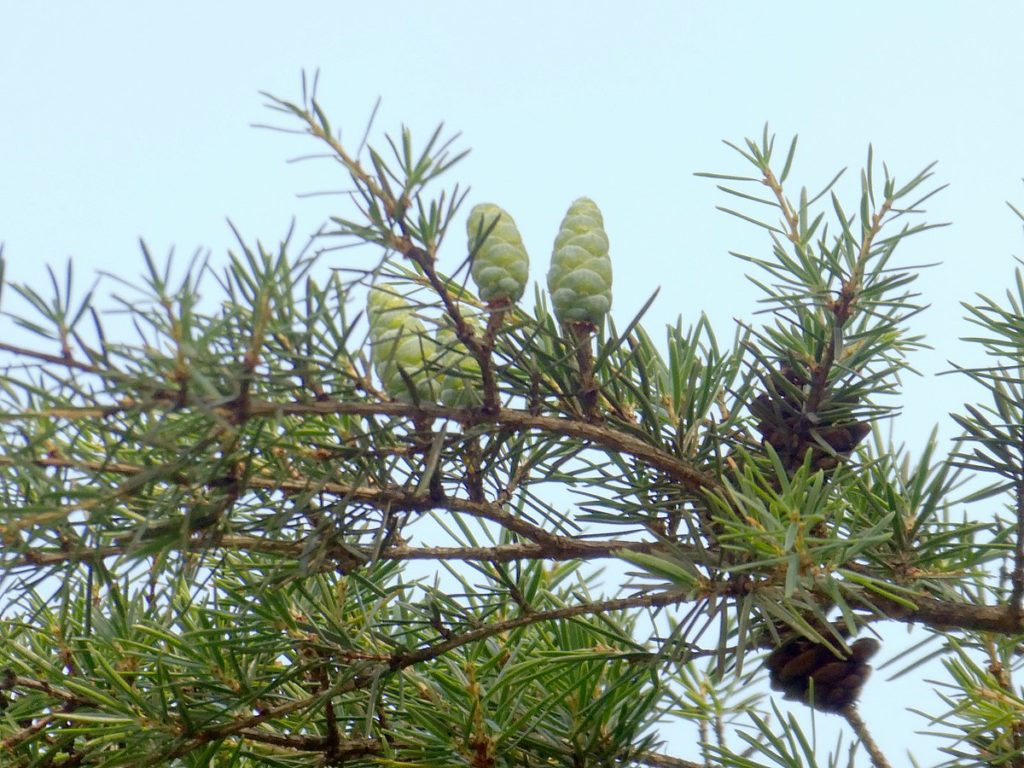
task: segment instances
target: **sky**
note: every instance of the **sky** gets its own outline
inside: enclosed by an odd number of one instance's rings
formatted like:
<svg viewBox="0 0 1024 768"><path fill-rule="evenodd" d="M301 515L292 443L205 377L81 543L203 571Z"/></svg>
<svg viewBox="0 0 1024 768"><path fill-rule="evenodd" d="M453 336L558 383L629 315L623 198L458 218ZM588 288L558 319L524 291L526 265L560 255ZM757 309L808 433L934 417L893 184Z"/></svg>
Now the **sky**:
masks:
<svg viewBox="0 0 1024 768"><path fill-rule="evenodd" d="M946 415L976 394L961 378L936 374L978 357L958 339L970 332L959 305L977 292L1001 296L1021 253L1021 224L1004 202L1024 208L1024 106L1019 85L1024 66L1024 4L1013 2L645 2L290 2L57 2L0 4L0 228L9 279L45 288L45 264L62 268L70 257L82 285L99 269L130 277L142 273L139 237L158 255L209 249L215 263L233 243L228 218L246 237L276 244L295 220L298 233L313 232L340 204L336 197L305 194L345 188L335 165L286 161L318 149L308 141L251 127L274 119L259 91L298 100L301 71L320 71L320 102L345 135L357 140L378 97L377 137L404 124L422 139L441 121L472 152L451 177L472 187L468 202L496 201L515 216L533 259L535 277L544 273L554 233L570 201L583 194L597 200L604 214L615 268L614 317L624 326L659 284L662 290L645 323L648 330L707 312L723 341L732 338L734 318L751 318L759 297L730 251L768 252L763 233L714 209L731 202L697 171L747 173L744 162L722 143L759 135L766 122L782 144L800 134L793 183L817 190L843 166L850 169L838 188L853 208L859 169L869 146L900 180L937 160L935 182L950 186L928 205L929 221L953 223L901 246L903 264L935 263L916 284L931 308L913 321L935 349L914 355L920 376L908 376L893 439L918 448L936 422L945 438L955 433ZM893 755L912 745L924 766L934 761L911 733L925 724L893 704L893 690L879 676L865 691L864 711L879 714L876 737ZM451 269L460 261L459 244L441 254ZM334 267L356 258L344 251L328 261ZM5 338L16 332L0 317Z"/></svg>

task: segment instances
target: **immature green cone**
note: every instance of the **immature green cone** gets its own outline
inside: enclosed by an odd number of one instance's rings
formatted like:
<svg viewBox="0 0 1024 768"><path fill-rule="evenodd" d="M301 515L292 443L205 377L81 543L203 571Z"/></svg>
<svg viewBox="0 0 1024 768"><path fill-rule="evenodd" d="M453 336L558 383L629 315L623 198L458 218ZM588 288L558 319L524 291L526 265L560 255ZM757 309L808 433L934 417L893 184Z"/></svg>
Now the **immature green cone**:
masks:
<svg viewBox="0 0 1024 768"><path fill-rule="evenodd" d="M375 370L385 392L397 400L412 402L416 400L435 402L439 391L438 381L426 369L426 363L437 356L437 344L428 337L423 323L414 316L412 308L394 288L386 286L371 288L367 303L367 314L370 326L370 351ZM410 381L415 389L415 394L410 388Z"/></svg>
<svg viewBox="0 0 1024 768"><path fill-rule="evenodd" d="M401 328L406 321L412 317L413 311L412 307L399 292L397 286L384 284L371 287L367 299L367 306L366 311L369 324L369 330L371 337L377 337L382 335L387 331Z"/></svg>
<svg viewBox="0 0 1024 768"><path fill-rule="evenodd" d="M437 335L437 342L439 349L437 364L440 371L440 403L450 407L474 407L482 404L481 375L478 361L470 354L453 329L443 328Z"/></svg>
<svg viewBox="0 0 1024 768"><path fill-rule="evenodd" d="M489 304L507 300L514 303L523 295L528 280L529 258L519 232L512 217L498 205L483 202L473 208L467 221L468 245L470 252L476 251L470 274L477 286L481 300ZM496 220L497 224L481 244L480 240Z"/></svg>
<svg viewBox="0 0 1024 768"><path fill-rule="evenodd" d="M596 204L584 196L573 202L562 222L556 238L547 280L555 315L562 322L588 322L598 327L610 309L612 276L608 239L603 227L603 218Z"/></svg>

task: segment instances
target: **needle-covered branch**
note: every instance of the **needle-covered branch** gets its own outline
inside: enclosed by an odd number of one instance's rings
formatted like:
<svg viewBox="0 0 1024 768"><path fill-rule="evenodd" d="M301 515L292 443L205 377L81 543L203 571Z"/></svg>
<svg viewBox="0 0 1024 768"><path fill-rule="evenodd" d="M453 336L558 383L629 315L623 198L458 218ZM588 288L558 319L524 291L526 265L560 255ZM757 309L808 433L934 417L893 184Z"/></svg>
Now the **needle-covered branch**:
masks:
<svg viewBox="0 0 1024 768"><path fill-rule="evenodd" d="M726 210L768 233L764 250L744 255L766 310L738 323L731 343L722 343L706 316L657 336L643 326L654 296L630 317L612 300L612 266L633 256L590 197L567 202L543 282L517 225L531 216L484 201L465 212L466 189L442 184L463 155L440 128L418 145L409 130L353 143L330 122L311 82L297 102L270 97L270 107L327 150L351 190L340 211L303 246L239 241L225 258L163 263L144 247L138 277L106 275L82 292L70 269L49 275L53 294L20 282L0 294L10 333L0 345L0 580L0 744L13 765L441 766L642 765L676 768L830 764L801 731L806 712L841 712L876 766L892 763L869 730L877 713L855 709L869 669L868 658L892 625L915 624L944 641L949 711L936 716L964 759L1003 765L1020 755L1019 703L1011 674L1024 632L1023 277L1001 302L981 296L965 306L990 365L956 370L985 392L952 418L963 431L948 457L934 437L916 458L880 440L879 421L898 413L902 382L921 343L915 268L901 265L906 242L935 225L914 221L930 195L931 166L902 184L870 154L850 206L832 179L820 192L792 194L796 139L778 164L771 134L733 146L753 171L710 175L737 204ZM765 702L762 661L773 686L802 710ZM1007 503L994 517L980 503L997 496Z"/></svg>

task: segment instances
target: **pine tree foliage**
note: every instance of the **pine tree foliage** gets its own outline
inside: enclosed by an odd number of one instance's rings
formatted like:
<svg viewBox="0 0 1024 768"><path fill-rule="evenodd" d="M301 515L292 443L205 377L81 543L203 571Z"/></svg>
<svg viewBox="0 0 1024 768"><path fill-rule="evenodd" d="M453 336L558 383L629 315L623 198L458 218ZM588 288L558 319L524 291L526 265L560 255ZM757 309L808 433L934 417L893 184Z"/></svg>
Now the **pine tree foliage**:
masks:
<svg viewBox="0 0 1024 768"><path fill-rule="evenodd" d="M952 417L961 432L948 456L933 439L916 458L882 440L922 338L916 317L925 303L912 289L918 268L901 262L902 241L932 229L921 207L937 190L930 169L900 179L868 154L857 200L842 200L833 188L789 193L797 140L782 148L769 133L734 146L744 173L708 174L731 203L722 210L764 229L765 247L743 258L763 296L764 310L723 338L704 316L654 334L638 317L560 323L542 287L524 302L518 286L481 299L468 278L480 249L510 276L526 262L521 240L498 254L489 235L515 227L498 213L467 233L467 191L445 180L463 153L441 127L420 143L404 128L377 144L336 131L306 82L296 103L268 96L279 130L298 131L327 149L351 190L348 208L304 246L239 242L225 260L161 261L143 247L140 278L111 273L83 293L69 266L46 287L7 283L0 299L6 328L0 384L0 578L0 763L5 766L474 766L653 766L657 768L889 765L855 701L885 627L914 623L935 637L946 676L938 685L946 710L922 713L949 765L1024 765L1024 697L1017 679L1024 624L1024 278L1019 268L1004 298L977 297L964 305L988 365L955 368L979 395ZM803 718L778 706L782 694L816 717L845 717L848 733L832 750L815 746ZM437 268L441 245L462 257L449 275ZM630 246L601 231L611 264ZM584 287L569 253L557 268ZM667 737L680 730L694 735L687 748ZM531 283L543 283L536 253ZM593 291L612 298L605 277Z"/></svg>

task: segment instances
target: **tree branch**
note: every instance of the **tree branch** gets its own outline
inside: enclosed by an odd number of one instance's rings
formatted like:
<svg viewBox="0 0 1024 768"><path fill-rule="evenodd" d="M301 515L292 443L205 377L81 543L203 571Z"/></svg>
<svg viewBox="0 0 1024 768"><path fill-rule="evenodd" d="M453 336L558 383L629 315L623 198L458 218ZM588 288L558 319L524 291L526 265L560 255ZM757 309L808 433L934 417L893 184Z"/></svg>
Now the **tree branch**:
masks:
<svg viewBox="0 0 1024 768"><path fill-rule="evenodd" d="M468 426L484 424L521 431L536 431L584 440L593 446L630 455L664 472L666 476L695 492L719 494L723 489L718 479L689 462L628 434L603 424L595 424L579 419L540 415L517 409L502 409L498 414L486 414L467 408L454 408L428 403L410 404L398 402L345 402L330 398L308 403L280 403L252 398L248 404L247 414L249 418L326 415L386 416L412 419L418 417L449 420ZM123 410L180 410L182 404L176 399L155 398L148 401L127 401L108 407L43 409L29 413L0 414L0 421L9 421L28 417L76 419L103 418ZM190 403L228 419L235 413L231 406L211 403Z"/></svg>
<svg viewBox="0 0 1024 768"><path fill-rule="evenodd" d="M661 542L641 542L612 539L605 541L588 541L558 536L555 541L542 544L510 544L487 547L428 547L392 546L379 550L351 545L329 545L325 552L326 559L336 562L350 562L354 559L389 561L434 560L439 561L512 562L523 560L539 560L562 561L616 558L619 551L651 553L665 548ZM220 536L191 539L179 547L184 551L227 549L276 555L287 558L299 558L307 546L306 542L276 541L241 535L225 534ZM106 558L131 554L137 543L133 534L126 537L118 544L75 551L39 550L4 563L4 567L12 568L37 567L66 563L97 562ZM333 566L323 565L324 570Z"/></svg>

